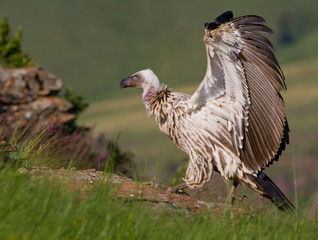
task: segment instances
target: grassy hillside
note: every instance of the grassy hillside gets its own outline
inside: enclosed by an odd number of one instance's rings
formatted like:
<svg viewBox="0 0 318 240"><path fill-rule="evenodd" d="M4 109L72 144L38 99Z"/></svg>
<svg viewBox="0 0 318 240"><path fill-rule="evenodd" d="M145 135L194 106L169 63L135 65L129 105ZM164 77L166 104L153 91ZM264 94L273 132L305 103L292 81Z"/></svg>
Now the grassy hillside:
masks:
<svg viewBox="0 0 318 240"><path fill-rule="evenodd" d="M303 210L297 214L292 214L286 217L286 213L274 211L260 212L256 214L254 210L237 212L229 208L222 214L213 214L209 209L200 213L194 213L184 209L165 209L164 207L155 209L140 201L121 200L113 196L116 190L103 183L94 188L88 186L86 191L87 196L83 198L83 192L73 190L69 184L55 183L46 179L36 180L31 180L29 175L10 170L0 172L0 214L1 218L0 225L0 239L51 239L66 240L73 239L199 239L308 239L317 239L317 215L308 215L307 210Z"/></svg>
<svg viewBox="0 0 318 240"><path fill-rule="evenodd" d="M16 130L9 142L2 141L1 147L0 170L0 239L7 240L17 239L21 240L34 239L157 239L229 239L233 237L239 239L245 238L278 239L285 237L292 239L317 239L317 214L309 211L310 205L295 201L296 211L286 217L286 213L277 210L272 204L268 205L260 202L236 203L234 207L224 202L210 203L206 205L202 202L198 203L195 199L164 192L134 180L107 172L98 172L90 170L78 171L72 167L78 165L79 161L76 148L80 147L78 143L68 139L69 144L73 145L73 151L65 150L63 146L56 146L66 138L55 136L47 138L47 129L31 126L24 133ZM68 170L62 168L66 151L72 153L75 157L68 165ZM54 166L54 170L48 166Z"/></svg>
<svg viewBox="0 0 318 240"><path fill-rule="evenodd" d="M103 0L89 1L85 0L71 1L41 1L37 0L25 1L12 0L8 1L1 0L0 17L8 17L13 27L22 26L24 31L24 49L33 56L34 60L73 86L74 89L87 96L89 101L108 99L119 96L118 84L121 79L138 70L150 67L154 69L164 82L168 82L174 87L193 84L194 79L201 79L205 70L205 54L202 39L204 22L213 20L217 15L229 9L233 10L235 16L247 14L257 14L262 16L268 21L268 25L275 31L275 35L271 38L278 50L278 55L282 49L285 57L281 58L286 62L292 60L298 55L307 58L316 54L315 48L316 44L314 33L318 27L317 2L312 0L296 1L254 1L250 0L236 1L186 0L181 3L177 1L166 1L144 0L128 1Z"/></svg>

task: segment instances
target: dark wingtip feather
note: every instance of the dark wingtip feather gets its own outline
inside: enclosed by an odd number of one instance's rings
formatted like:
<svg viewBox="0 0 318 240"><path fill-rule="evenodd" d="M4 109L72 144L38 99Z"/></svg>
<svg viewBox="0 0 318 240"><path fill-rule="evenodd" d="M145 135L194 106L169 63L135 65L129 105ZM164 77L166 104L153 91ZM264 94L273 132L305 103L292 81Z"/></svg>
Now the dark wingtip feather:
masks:
<svg viewBox="0 0 318 240"><path fill-rule="evenodd" d="M221 23L219 24L225 23L233 19L233 13L230 9L229 11L227 11L222 14L215 19L215 22Z"/></svg>
<svg viewBox="0 0 318 240"><path fill-rule="evenodd" d="M283 134L280 145L276 153L276 154L266 166L268 166L267 167L273 163L273 161L278 161L279 158L283 151L289 143L289 133L290 131L287 119L285 116L285 120Z"/></svg>
<svg viewBox="0 0 318 240"><path fill-rule="evenodd" d="M205 23L204 27L206 28L204 29L212 30L216 29L219 26L224 23L231 21L233 18L233 12L229 10L229 11L224 12L224 13L217 17L214 21L209 23Z"/></svg>

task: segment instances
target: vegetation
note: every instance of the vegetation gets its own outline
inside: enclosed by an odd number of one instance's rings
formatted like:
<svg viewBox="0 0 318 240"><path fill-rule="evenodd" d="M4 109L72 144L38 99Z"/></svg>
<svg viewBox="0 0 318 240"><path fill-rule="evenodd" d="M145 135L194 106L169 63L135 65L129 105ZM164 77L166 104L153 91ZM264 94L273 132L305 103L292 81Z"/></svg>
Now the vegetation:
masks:
<svg viewBox="0 0 318 240"><path fill-rule="evenodd" d="M22 37L22 29L20 28L17 29L15 36L10 36L10 27L7 18L3 18L1 23L0 26L0 63L5 66L14 68L17 67L22 67L35 65L30 56L22 51L21 43Z"/></svg>
<svg viewBox="0 0 318 240"><path fill-rule="evenodd" d="M122 200L116 198L116 191L106 183L101 183L94 187L86 190L87 195L83 197L83 193L70 187L67 182L62 183L43 178L38 180L31 178L29 174L17 171L18 166L14 164L7 164L5 168L0 171L0 239L7 239L201 239L312 239L316 239L318 235L318 214L308 214L305 207L297 213L288 216L283 212L272 211L255 213L255 209L240 212L232 211L230 207L220 214L213 214L209 209L200 213L195 213L179 209L152 208L143 202ZM35 149L36 141L22 146L17 143L17 149L25 148L31 152ZM27 159L26 150L20 163L25 166L33 159Z"/></svg>
<svg viewBox="0 0 318 240"><path fill-rule="evenodd" d="M23 167L30 170L34 166L43 166L57 168L63 167L67 168L71 166L81 169L85 169L94 168L98 170L117 171L131 175L131 162L133 155L129 152L122 152L117 145L110 139L106 138L104 134L95 135L93 129L88 130L77 129L70 134L66 127L56 125L44 126L39 123L31 123L28 127L22 128L17 126L13 132L11 132L12 127L5 117L0 122L0 138L2 142L0 148L0 162L3 169L6 165L18 167Z"/></svg>
<svg viewBox="0 0 318 240"><path fill-rule="evenodd" d="M285 213L269 210L263 213L254 209L238 211L232 211L230 206L218 215L208 209L204 212L196 213L180 209L153 208L142 201L135 201L121 200L116 197L116 190L105 182L100 183L85 190L85 198L83 192L71 187L67 182L59 182L44 178L36 179L29 174L18 170L22 167L31 169L35 165L53 166L57 168L65 165L65 158L69 158L68 151L73 153L73 162L69 163L68 167L78 166L78 162L83 146L75 141L68 139L57 138L58 134L48 138L46 129L36 129L32 128L20 135L12 136L10 144L14 144L15 149L6 152L2 149L2 159L7 159L0 172L0 239L201 239L316 239L318 235L318 215L308 212L303 205L300 211L287 217ZM90 160L96 159L88 153ZM68 141L67 147L61 147Z"/></svg>
<svg viewBox="0 0 318 240"><path fill-rule="evenodd" d="M87 102L85 102L84 96L79 94L75 94L71 86L66 86L62 95L67 100L72 104L72 108L69 112L77 115L77 116L85 110L89 105ZM67 130L69 133L73 133L75 131L79 129L84 130L89 130L89 128L81 127L78 126L76 122L77 119L74 119L74 120L68 123L67 124Z"/></svg>
<svg viewBox="0 0 318 240"><path fill-rule="evenodd" d="M173 176L170 183L172 186L180 184L184 182L183 179L186 173L187 167L188 169L189 160L188 158L184 158L183 161L184 163L178 167L174 174L173 175Z"/></svg>
<svg viewBox="0 0 318 240"><path fill-rule="evenodd" d="M63 96L65 99L72 103L73 107L71 110L71 113L78 114L84 111L89 105L89 104L85 102L84 97L81 95L75 95L75 94L71 86L67 86L65 89Z"/></svg>

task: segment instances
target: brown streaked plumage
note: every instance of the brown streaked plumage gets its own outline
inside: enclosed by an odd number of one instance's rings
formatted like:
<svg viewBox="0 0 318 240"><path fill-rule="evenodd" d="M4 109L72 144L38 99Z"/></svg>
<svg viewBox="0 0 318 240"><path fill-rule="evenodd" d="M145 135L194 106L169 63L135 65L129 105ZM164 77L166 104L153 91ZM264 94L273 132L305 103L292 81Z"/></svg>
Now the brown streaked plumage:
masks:
<svg viewBox="0 0 318 240"><path fill-rule="evenodd" d="M232 11L228 11L216 18L213 22L205 24L205 34L203 38L207 54L207 70L203 80L193 95L174 92L160 83L156 75L149 69L138 72L123 80L120 84L121 88L128 87L143 88L143 100L149 113L155 117L161 131L170 137L173 142L183 151L189 155L189 165L184 180L189 187L198 187L209 181L214 170L218 171L225 180L233 180L233 195L238 183L261 194L270 199L280 210L290 210L294 208L292 204L279 189L262 171L266 167L279 157L289 142L289 129L285 113L284 102L280 92L286 89L283 73L273 52L274 48L270 41L263 34L272 34L272 30L265 25L265 20L258 16L244 16L233 19Z"/></svg>

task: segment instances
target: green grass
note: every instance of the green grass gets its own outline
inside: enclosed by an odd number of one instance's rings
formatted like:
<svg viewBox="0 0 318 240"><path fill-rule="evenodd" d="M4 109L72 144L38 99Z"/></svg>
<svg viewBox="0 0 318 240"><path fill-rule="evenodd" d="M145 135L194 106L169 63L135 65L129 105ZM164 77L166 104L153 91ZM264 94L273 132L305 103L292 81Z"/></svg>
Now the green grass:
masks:
<svg viewBox="0 0 318 240"><path fill-rule="evenodd" d="M108 184L106 179L81 189L75 188L71 181L56 181L49 177L36 178L29 172L24 173L18 170L21 166L30 170L34 164L58 167L64 165L64 158L54 158L54 152L60 150L51 147L58 139L54 138L44 141L40 141L44 133L41 129L35 131L30 126L25 133L25 137L19 137L19 131L14 132L10 142L16 146L15 152L2 152L1 161L6 160L0 171L0 239L16 240L33 239L149 239L260 239L316 239L318 232L318 214L310 211L310 204L295 202L299 210L289 215L279 211L274 207L261 209L256 206L241 203L235 206L244 206L241 211L234 211L229 205L220 213L208 208L198 213L183 209L150 204L140 200L132 199L121 199L116 196L116 186ZM76 157L69 166L76 165ZM73 155L76 156L76 149ZM5 158L6 154L9 158Z"/></svg>
<svg viewBox="0 0 318 240"><path fill-rule="evenodd" d="M89 239L229 239L317 239L318 220L317 215L306 216L304 211L297 216L274 211L254 215L253 211L245 213L234 213L230 210L220 215L216 215L208 210L197 214L186 211L171 211L163 209L153 209L149 206L139 201L126 201L120 200L110 195L111 189L106 183L91 191L87 198L80 198L80 194L74 190L67 190L67 184L58 184L44 179L40 181L32 180L25 174L19 174L13 169L0 171L0 239Z"/></svg>

